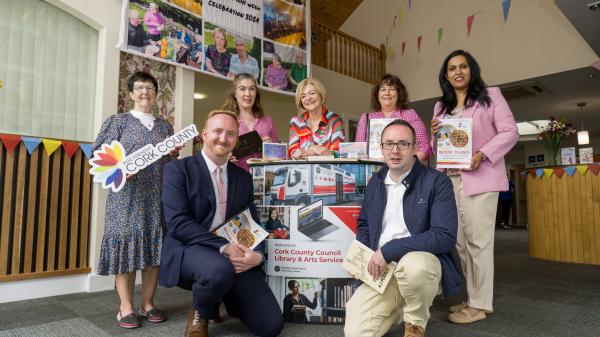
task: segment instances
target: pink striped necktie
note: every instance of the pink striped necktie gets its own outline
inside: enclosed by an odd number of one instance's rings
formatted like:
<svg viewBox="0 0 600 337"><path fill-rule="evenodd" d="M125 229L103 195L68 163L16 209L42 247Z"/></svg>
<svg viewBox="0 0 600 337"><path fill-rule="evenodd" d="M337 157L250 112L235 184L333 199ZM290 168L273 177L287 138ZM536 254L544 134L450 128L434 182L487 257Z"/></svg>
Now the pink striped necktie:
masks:
<svg viewBox="0 0 600 337"><path fill-rule="evenodd" d="M227 188L224 183L222 175L222 167L217 167L216 178L217 191L220 210L221 220L223 222L226 220L225 215L226 215L227 193Z"/></svg>

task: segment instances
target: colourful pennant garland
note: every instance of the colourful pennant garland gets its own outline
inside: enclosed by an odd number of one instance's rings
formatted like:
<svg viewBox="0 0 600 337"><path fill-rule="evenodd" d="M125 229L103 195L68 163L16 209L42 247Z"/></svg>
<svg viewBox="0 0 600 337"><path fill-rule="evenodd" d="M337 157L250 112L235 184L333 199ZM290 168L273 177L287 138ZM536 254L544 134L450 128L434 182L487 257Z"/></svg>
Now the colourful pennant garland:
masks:
<svg viewBox="0 0 600 337"><path fill-rule="evenodd" d="M60 140L44 139L43 138L42 142L46 151L48 155L49 156L59 148L62 143Z"/></svg>
<svg viewBox="0 0 600 337"><path fill-rule="evenodd" d="M417 41L418 51L420 51L421 44L422 38L422 36L418 36Z"/></svg>
<svg viewBox="0 0 600 337"><path fill-rule="evenodd" d="M532 168L528 170L528 172L530 176L535 178L536 177L536 173L535 169Z"/></svg>
<svg viewBox="0 0 600 337"><path fill-rule="evenodd" d="M559 178L563 177L562 176L565 172L563 168L561 167L557 168L554 169L554 174Z"/></svg>
<svg viewBox="0 0 600 337"><path fill-rule="evenodd" d="M511 0L503 0L502 4L503 10L504 22L506 23L508 16L511 4Z"/></svg>
<svg viewBox="0 0 600 337"><path fill-rule="evenodd" d="M9 134L0 134L0 139L4 145L7 150L8 153L11 154L21 141L21 136Z"/></svg>
<svg viewBox="0 0 600 337"><path fill-rule="evenodd" d="M27 150L30 155L35 151L41 142L41 138L32 137L28 137L22 136L22 140L25 145Z"/></svg>
<svg viewBox="0 0 600 337"><path fill-rule="evenodd" d="M92 149L92 145L88 143L80 143L79 145L81 149L84 153L86 157L89 160L91 158L92 152L91 147Z"/></svg>
<svg viewBox="0 0 600 337"><path fill-rule="evenodd" d="M585 175L588 169L588 166L586 165L577 165L576 168L580 175L583 176Z"/></svg>
<svg viewBox="0 0 600 337"><path fill-rule="evenodd" d="M67 154L69 158L73 157L73 156L79 148L79 143L74 141L63 141L62 144L66 154Z"/></svg>
<svg viewBox="0 0 600 337"><path fill-rule="evenodd" d="M548 168L546 169L544 169L544 175L549 178L553 173L554 171L554 169Z"/></svg>
<svg viewBox="0 0 600 337"><path fill-rule="evenodd" d="M544 169L540 168L539 168L535 170L536 176L537 177L542 177L544 174Z"/></svg>
<svg viewBox="0 0 600 337"><path fill-rule="evenodd" d="M600 170L600 165L596 164L591 164L589 165L589 169L594 175L598 175L598 174Z"/></svg>
<svg viewBox="0 0 600 337"><path fill-rule="evenodd" d="M473 15L471 15L467 17L467 26L468 36L470 36L470 34L472 27L475 16Z"/></svg>
<svg viewBox="0 0 600 337"><path fill-rule="evenodd" d="M438 46L440 43L442 38L443 32L443 27L439 27L441 28L438 28L437 32L438 40Z"/></svg>
<svg viewBox="0 0 600 337"><path fill-rule="evenodd" d="M564 168L564 169L568 176L573 176L574 172L575 174L576 168L575 166L568 166Z"/></svg>

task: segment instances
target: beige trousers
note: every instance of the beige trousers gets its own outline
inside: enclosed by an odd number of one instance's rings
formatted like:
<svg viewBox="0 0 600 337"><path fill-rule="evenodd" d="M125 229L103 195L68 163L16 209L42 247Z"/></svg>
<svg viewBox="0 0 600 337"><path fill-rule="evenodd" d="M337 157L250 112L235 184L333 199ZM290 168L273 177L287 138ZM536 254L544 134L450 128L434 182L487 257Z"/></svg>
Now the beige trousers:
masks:
<svg viewBox="0 0 600 337"><path fill-rule="evenodd" d="M430 315L429 310L435 296L441 293L441 287L440 283L442 274L440 262L433 254L425 252L410 252L401 258L395 270L394 275L383 294L381 294L364 284L358 288L346 305L346 315L344 331L346 337L383 336L403 315L403 320L425 328Z"/></svg>
<svg viewBox="0 0 600 337"><path fill-rule="evenodd" d="M462 272L465 278L468 298L466 303L471 307L483 310L488 313L493 312L494 247L494 239L495 223L498 200L498 192L489 192L471 196L465 196L460 175L450 177L452 182L456 199L458 213L457 250L460 259Z"/></svg>

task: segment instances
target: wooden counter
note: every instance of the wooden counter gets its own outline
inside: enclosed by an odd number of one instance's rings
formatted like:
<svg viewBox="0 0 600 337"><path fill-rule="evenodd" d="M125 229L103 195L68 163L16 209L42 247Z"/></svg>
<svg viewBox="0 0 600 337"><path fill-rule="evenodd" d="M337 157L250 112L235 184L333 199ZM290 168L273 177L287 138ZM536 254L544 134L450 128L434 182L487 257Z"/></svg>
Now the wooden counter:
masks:
<svg viewBox="0 0 600 337"><path fill-rule="evenodd" d="M556 175L537 177L531 171L527 176L527 203L529 234L529 252L532 257L549 260L600 265L600 177L589 170L582 176L577 170L571 177L565 172L560 178Z"/></svg>

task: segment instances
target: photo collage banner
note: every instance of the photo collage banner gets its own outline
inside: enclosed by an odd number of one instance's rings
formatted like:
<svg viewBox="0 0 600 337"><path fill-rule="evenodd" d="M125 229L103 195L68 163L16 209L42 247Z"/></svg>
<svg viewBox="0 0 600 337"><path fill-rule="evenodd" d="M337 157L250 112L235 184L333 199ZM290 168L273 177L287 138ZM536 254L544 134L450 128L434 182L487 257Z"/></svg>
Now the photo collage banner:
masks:
<svg viewBox="0 0 600 337"><path fill-rule="evenodd" d="M260 86L268 90L282 93L293 94L299 82L310 75L310 27L309 0L124 0L123 5L121 31L118 47L123 51L219 77L231 79L238 73L249 73L255 76Z"/></svg>

